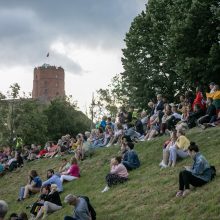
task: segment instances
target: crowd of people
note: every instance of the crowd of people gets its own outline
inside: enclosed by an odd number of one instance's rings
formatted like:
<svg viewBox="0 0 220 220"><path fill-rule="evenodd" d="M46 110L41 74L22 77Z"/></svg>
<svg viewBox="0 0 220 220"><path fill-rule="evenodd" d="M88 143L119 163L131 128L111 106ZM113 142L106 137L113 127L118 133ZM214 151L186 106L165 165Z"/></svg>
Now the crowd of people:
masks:
<svg viewBox="0 0 220 220"><path fill-rule="evenodd" d="M0 175L13 170L23 167L25 161L38 160L42 158L51 158L63 156L68 153L73 155L69 162L63 157L61 166L56 172L50 168L47 172L47 180L43 181L38 175L36 170L31 170L28 176L28 181L26 185L20 188L19 193L18 202L26 199L33 194L40 193L39 199L33 206L31 210L33 219L46 219L48 213L59 211L62 207L62 203L60 199L59 193L63 191L63 181L74 181L80 178L80 170L78 165L78 161L82 161L92 152L98 148L109 147L116 145L120 146L120 150L118 154L110 160L110 171L106 176L106 187L100 192L105 193L113 186L128 181L129 171L139 168L141 164L137 153L134 149L135 144L140 141L150 141L158 136L165 135L170 136L164 144L162 152L162 160L159 165L162 169L175 166L178 158L185 158L190 156L194 161L193 166L184 168L186 169L179 174L179 190L176 195L178 197L188 195L190 191L189 184L196 186L201 186L210 181L212 177L212 170L209 164L205 158L199 151L199 147L188 139L186 135L187 130L197 126L203 129L210 127L214 127L220 125L220 93L219 86L214 83L210 83L210 92L206 93L206 100L199 86L196 90L196 95L188 91L184 95L180 95L178 104L170 103L159 93L156 97L157 101L149 101L147 110L136 111L134 107L130 106L127 112L125 107L121 107L116 120L110 117L104 116L99 124L89 132L81 133L74 137L67 135L61 137L57 142L51 141L47 142L43 148L39 145L32 144L30 147L26 145L15 148L4 146L0 151ZM88 203L85 198L68 195L64 200L69 204L79 208L78 216L80 216L80 210L84 210L85 217L73 217L67 216L63 219L91 219L91 213L88 207Z"/></svg>

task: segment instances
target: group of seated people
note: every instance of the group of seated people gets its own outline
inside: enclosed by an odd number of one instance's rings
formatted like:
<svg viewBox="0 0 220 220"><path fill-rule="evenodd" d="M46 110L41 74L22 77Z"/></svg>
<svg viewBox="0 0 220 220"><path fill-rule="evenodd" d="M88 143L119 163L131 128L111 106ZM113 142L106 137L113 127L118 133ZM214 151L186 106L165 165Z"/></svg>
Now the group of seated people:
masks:
<svg viewBox="0 0 220 220"><path fill-rule="evenodd" d="M72 157L69 163L66 158L62 158L62 163L60 167L58 172L55 173L53 169L47 170L47 179L43 182L38 175L36 170L31 170L28 177L28 181L26 185L21 187L19 191L19 196L18 201L22 201L22 200L26 199L33 194L40 193L38 201L34 203L31 209L32 219L46 219L47 215L58 210L62 208L62 204L60 198L59 193L63 192L63 181L70 181L78 179L80 176L80 170L75 157Z"/></svg>
<svg viewBox="0 0 220 220"><path fill-rule="evenodd" d="M75 153L74 157L72 157L70 163L63 158L61 167L57 173L52 170L47 170L47 180L42 182L36 171L32 170L29 175L27 185L20 188L18 202L26 199L32 194L41 193L39 199L34 219L45 219L48 213L56 211L62 208L62 204L60 200L59 193L63 191L63 181L71 181L80 177L80 172L76 161L84 160L88 152L97 148L104 147L109 147L115 144L121 147L119 154L110 160L110 171L106 177L106 186L101 192L106 192L114 185L128 181L129 171L137 168L141 165L137 154L134 150L134 143L141 141L151 140L159 135L169 134L170 138L165 143L163 147L163 156L160 165L163 168L175 166L178 158L185 158L190 156L194 159L194 164L190 169L188 168L180 173L180 184L177 196L186 196L189 192L189 184L199 186L204 184L210 181L211 175L210 167L207 161L199 152L198 146L194 143L191 143L185 135L186 130L193 127L198 126L204 129L212 126L216 126L220 124L220 93L219 86L210 82L210 92L205 94L208 99L204 100L201 90L197 88L195 97L189 92L180 96L180 104L169 104L165 98L160 94L157 95L157 103L152 101L148 103L148 111L135 111L132 105L127 112L124 107L120 108L116 124L113 118L104 116L97 128L74 137L67 135L63 136L57 142L48 141L43 148L39 145L23 146L22 149L15 149L8 147L3 147L0 151L0 175L6 170L12 171L18 167L22 167L24 163L23 160L31 161L36 159L62 156L66 153ZM199 170L201 165L204 170Z"/></svg>
<svg viewBox="0 0 220 220"><path fill-rule="evenodd" d="M121 149L119 155L111 159L110 164L110 172L106 177L106 181L107 185L105 187L102 191L103 193L108 191L113 185L117 185L117 184L126 182L128 179L128 171L139 168L140 166L140 161L138 156L135 150L134 149L134 143L127 140L126 137L122 137Z"/></svg>

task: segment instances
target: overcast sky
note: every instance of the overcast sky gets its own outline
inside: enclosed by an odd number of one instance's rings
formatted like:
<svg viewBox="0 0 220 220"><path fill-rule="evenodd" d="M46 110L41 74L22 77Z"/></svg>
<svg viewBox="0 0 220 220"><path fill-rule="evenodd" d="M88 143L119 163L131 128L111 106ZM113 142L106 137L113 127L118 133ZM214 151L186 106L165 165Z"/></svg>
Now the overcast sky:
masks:
<svg viewBox="0 0 220 220"><path fill-rule="evenodd" d="M90 104L92 93L100 88L105 88L109 84L112 77L117 73L123 71L121 63L121 49L125 46L123 41L133 19L145 8L146 0L67 0L63 1L59 0L0 0L0 74L1 78L0 85L0 91L4 93L9 89L9 86L16 82L21 86L21 90L27 93L32 91L33 81L33 71L34 67L47 63L58 66L62 66L65 70L65 74L66 95L72 95L77 102L81 110L85 111L85 106ZM48 51L50 54L49 58L45 58Z"/></svg>

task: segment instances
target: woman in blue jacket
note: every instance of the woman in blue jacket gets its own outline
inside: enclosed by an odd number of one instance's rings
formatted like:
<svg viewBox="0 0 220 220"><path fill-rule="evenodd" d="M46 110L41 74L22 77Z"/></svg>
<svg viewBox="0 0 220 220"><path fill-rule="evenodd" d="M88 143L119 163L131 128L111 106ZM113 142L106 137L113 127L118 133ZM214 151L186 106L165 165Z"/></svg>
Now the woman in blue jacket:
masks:
<svg viewBox="0 0 220 220"><path fill-rule="evenodd" d="M210 166L208 162L205 158L199 151L199 149L197 145L193 142L191 142L189 148L188 146L188 151L189 155L194 161L194 162L192 167L186 166L184 170L179 173L179 190L176 195L177 197L184 196L188 195L190 192L190 188L189 186L190 184L196 187L202 186L203 185L207 183L211 180L211 171Z"/></svg>
<svg viewBox="0 0 220 220"><path fill-rule="evenodd" d="M128 169L126 170L130 170L138 168L140 165L140 161L137 154L133 149L134 148L134 144L131 142L127 142L127 147L128 151L124 154L123 161L122 160L123 165Z"/></svg>

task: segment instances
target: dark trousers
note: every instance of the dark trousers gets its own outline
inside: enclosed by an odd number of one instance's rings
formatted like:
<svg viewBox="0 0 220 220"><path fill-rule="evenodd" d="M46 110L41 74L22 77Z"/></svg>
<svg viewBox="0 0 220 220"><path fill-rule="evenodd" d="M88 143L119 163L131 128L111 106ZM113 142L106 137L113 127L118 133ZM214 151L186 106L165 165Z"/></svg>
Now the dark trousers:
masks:
<svg viewBox="0 0 220 220"><path fill-rule="evenodd" d="M207 183L207 182L197 177L193 176L191 172L186 170L184 170L179 173L179 190L189 189L190 188L189 186L190 184L196 187L201 186Z"/></svg>
<svg viewBox="0 0 220 220"><path fill-rule="evenodd" d="M128 178L117 176L119 175L113 174L108 174L106 177L106 181L108 186L110 187L114 185L117 185L119 183L125 183L123 182L127 181Z"/></svg>

